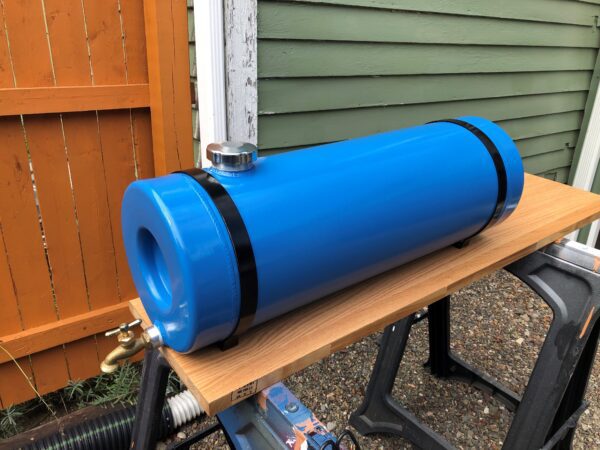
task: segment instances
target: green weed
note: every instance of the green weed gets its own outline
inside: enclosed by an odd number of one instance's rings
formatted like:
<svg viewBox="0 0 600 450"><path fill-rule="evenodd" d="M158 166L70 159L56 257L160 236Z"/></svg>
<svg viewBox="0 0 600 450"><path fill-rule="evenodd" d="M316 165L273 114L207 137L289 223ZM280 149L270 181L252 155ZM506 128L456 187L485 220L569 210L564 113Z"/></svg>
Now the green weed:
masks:
<svg viewBox="0 0 600 450"><path fill-rule="evenodd" d="M124 404L130 405L136 402L141 380L141 365L128 363L123 364L114 374L103 374L87 380L71 380L65 388L56 392L48 394L43 397L45 401L53 411L57 411L62 415L87 406L112 405ZM51 419L53 415L39 398L18 405L13 405L0 411L0 439L4 439L12 436L27 429L27 416L32 412L37 412L38 417L45 414ZM174 372L170 372L167 388L167 395L179 393L184 388Z"/></svg>
<svg viewBox="0 0 600 450"><path fill-rule="evenodd" d="M21 405L12 405L7 408L0 411L0 438L6 438L11 436L21 431L20 430L19 420L25 413L25 407Z"/></svg>

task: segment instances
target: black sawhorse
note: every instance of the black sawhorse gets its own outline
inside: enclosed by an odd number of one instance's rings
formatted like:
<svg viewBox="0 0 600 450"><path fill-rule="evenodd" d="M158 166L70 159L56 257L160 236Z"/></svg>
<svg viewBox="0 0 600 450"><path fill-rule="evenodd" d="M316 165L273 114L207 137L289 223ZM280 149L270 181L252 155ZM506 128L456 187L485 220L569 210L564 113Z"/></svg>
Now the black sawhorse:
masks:
<svg viewBox="0 0 600 450"><path fill-rule="evenodd" d="M203 427L179 442L171 443L166 449L171 450L187 450L192 445L221 429L230 449L283 450L293 448L300 448L308 450L346 450L348 441L357 444L354 448L359 448L355 437L349 430L345 430L337 436L330 432L302 402L280 382L279 382L215 415L218 422ZM145 353L144 368L130 445L131 449L148 450L156 448L159 436L163 438L174 431L169 405L165 404L165 395L168 376L171 368L158 349L150 349Z"/></svg>
<svg viewBox="0 0 600 450"><path fill-rule="evenodd" d="M467 382L495 397L516 413L504 444L506 449L570 449L576 423L588 404L583 399L593 362L600 331L600 274L596 273L600 266L600 252L566 241L548 246L505 268L532 288L553 310L554 318L522 399L516 394L464 362L450 351L450 335L449 296L433 304L428 309L430 356L428 364L433 375L443 378L452 378ZM416 313L386 328L363 404L351 417L350 422L361 434L388 432L403 436L420 448L433 449L452 449L451 444L424 424L392 398L391 393L412 325L420 318ZM158 437L160 421L170 367L156 348L146 352L142 381L133 430L131 448L142 449L154 448ZM184 449L220 428L220 423L205 428L172 448Z"/></svg>
<svg viewBox="0 0 600 450"><path fill-rule="evenodd" d="M450 297L446 297L429 306L427 316L428 320L430 357L428 363L432 374L440 378L455 379L469 383L495 397L515 414L502 448L514 450L523 449L570 449L577 421L587 406L584 397L592 366L600 333L600 276L600 252L570 241L563 240L531 254L504 268L524 282L551 307L554 317L522 398L465 362L450 351ZM414 314L386 328L363 403L351 417L350 422L361 434L380 433L391 433L404 437L421 449L454 449L448 441L421 422L392 397L392 391L412 325L421 318Z"/></svg>
<svg viewBox="0 0 600 450"><path fill-rule="evenodd" d="M146 349L144 360L140 391L136 408L136 414L131 436L130 449L145 450L155 449L160 435L161 418L165 402L168 379L171 367L157 348ZM191 445L222 428L220 422L204 427L187 438L182 442L172 444L167 448L171 450L180 450L189 449Z"/></svg>

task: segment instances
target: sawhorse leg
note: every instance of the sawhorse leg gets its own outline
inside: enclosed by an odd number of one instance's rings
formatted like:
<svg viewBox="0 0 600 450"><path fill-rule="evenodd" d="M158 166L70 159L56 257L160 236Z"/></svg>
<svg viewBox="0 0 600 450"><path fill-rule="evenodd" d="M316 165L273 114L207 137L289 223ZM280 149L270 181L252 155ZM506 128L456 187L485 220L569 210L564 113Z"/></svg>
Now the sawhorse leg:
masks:
<svg viewBox="0 0 600 450"><path fill-rule="evenodd" d="M162 411L165 400L166 391L170 367L165 361L159 350L155 349L147 349L144 360L140 391L136 408L136 417L133 428L130 448L138 450L154 449L158 440Z"/></svg>
<svg viewBox="0 0 600 450"><path fill-rule="evenodd" d="M551 307L554 317L523 396L505 440L504 449L552 448L571 449L574 428L584 408L584 396L596 351L600 329L600 275L591 267L584 267L585 261L580 260L582 255L567 247L555 244L550 246L543 252L536 252L505 268L530 287ZM566 432L563 426L568 421L571 425Z"/></svg>
<svg viewBox="0 0 600 450"><path fill-rule="evenodd" d="M380 433L380 432L397 434L413 442L418 442L422 448L433 449L449 449L453 448L447 441L424 424L393 398L392 391L399 366L402 360L414 318L414 314L385 329L373 371L365 393L365 398L361 406L351 415L350 422L361 434Z"/></svg>
<svg viewBox="0 0 600 450"><path fill-rule="evenodd" d="M470 365L452 352L450 346L450 297L446 297L429 306L428 311L429 355L429 360L426 364L430 369L432 375L446 379L453 379L467 383L485 392L505 405L509 411L515 411L520 401L520 397L514 392L499 383L494 379L486 375Z"/></svg>
<svg viewBox="0 0 600 450"><path fill-rule="evenodd" d="M583 399L596 349L600 327L600 276L581 262L581 255L575 254L573 250L559 245L552 245L545 251L532 254L505 268L532 288L553 310L554 318L522 399L516 394L464 362L450 351L450 319L449 296L430 306L428 310L430 358L428 364L433 374L441 378L453 378L469 383L495 397L516 413L504 445L508 449L553 448L570 449L574 428L585 407ZM453 449L451 444L417 419L392 397L392 389L415 315L387 327L363 403L351 417L350 422L361 433L389 432L405 437L420 448L435 449Z"/></svg>
<svg viewBox="0 0 600 450"><path fill-rule="evenodd" d="M170 367L158 349L151 348L146 350L144 361L140 390L136 410L136 415L132 432L130 448L138 450L155 449L159 437L166 437L174 429L170 409L165 400ZM167 448L181 450L187 449L193 444L221 428L220 422L202 428L181 442L172 444Z"/></svg>

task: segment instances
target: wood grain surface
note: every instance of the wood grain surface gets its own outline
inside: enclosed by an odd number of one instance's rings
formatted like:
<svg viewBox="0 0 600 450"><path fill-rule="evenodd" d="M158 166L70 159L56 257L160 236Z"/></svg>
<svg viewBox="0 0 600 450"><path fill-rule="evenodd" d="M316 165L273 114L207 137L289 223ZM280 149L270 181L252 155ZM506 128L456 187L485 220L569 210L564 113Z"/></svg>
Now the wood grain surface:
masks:
<svg viewBox="0 0 600 450"><path fill-rule="evenodd" d="M163 349L166 358L209 415L213 415L301 369L418 310L486 275L550 243L600 216L600 196L527 174L523 198L514 214L501 224L476 237L467 247L460 249L448 247L330 296L253 329L241 337L239 345L224 352L213 346L187 355L179 354L167 348ZM140 300L130 301L131 313L149 323Z"/></svg>
<svg viewBox="0 0 600 450"><path fill-rule="evenodd" d="M180 120L191 113L191 95L189 89L176 89L176 86L189 86L190 71L189 66L187 12L185 0L144 0L144 10L149 83L150 91L152 130L152 139L155 175L159 176L178 170L186 169L193 166L192 120Z"/></svg>
<svg viewBox="0 0 600 450"><path fill-rule="evenodd" d="M73 316L12 334L0 337L0 345L9 352L12 357L19 358L46 350L66 343L70 343L88 338L96 333L102 333L109 329L118 327L121 323L131 321L132 317L126 303L122 302ZM12 358L5 351L0 351L0 363L9 362ZM88 347L88 359L98 362L95 354L91 355ZM109 339L110 349L115 347L115 339Z"/></svg>
<svg viewBox="0 0 600 450"><path fill-rule="evenodd" d="M193 164L190 93L188 83L187 1L120 0L25 0L16 2L0 2L0 236L0 316L3 320L0 344L14 355L27 377L0 349L0 409L33 398L36 390L43 394L64 387L71 380L84 379L98 374L100 361L116 346L114 339L98 333L129 316L127 301L137 296L130 274L121 237L121 199L128 184L138 178L155 176L153 134L165 136L159 154L163 161L178 160L177 168ZM167 48L172 54L147 62L145 3L158 3L169 13L156 15L147 25L160 31L163 53ZM163 104L174 105L167 120L151 124L151 118L161 113L151 101L151 92L159 90ZM158 80L162 86L151 86L148 72L174 75Z"/></svg>
<svg viewBox="0 0 600 450"><path fill-rule="evenodd" d="M150 103L149 84L123 84L121 85L87 86L67 86L0 89L0 116L7 116L23 114L43 114L101 110L122 109L148 107Z"/></svg>

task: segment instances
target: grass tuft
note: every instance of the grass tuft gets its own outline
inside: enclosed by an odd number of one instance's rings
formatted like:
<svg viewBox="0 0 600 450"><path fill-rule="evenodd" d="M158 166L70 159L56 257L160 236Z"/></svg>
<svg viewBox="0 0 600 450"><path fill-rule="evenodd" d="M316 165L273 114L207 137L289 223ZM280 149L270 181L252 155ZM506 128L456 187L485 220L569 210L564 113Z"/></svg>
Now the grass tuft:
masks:
<svg viewBox="0 0 600 450"><path fill-rule="evenodd" d="M0 438L5 438L14 435L20 431L19 419L25 414L25 408L20 405L12 405L7 408L0 411Z"/></svg>
<svg viewBox="0 0 600 450"><path fill-rule="evenodd" d="M63 415L88 406L101 406L130 405L135 404L141 381L141 364L125 362L114 374L103 374L87 380L71 380L65 388L56 392L48 394L43 397L51 409ZM18 405L13 405L0 411L0 439L8 438L42 422L52 419L52 415L40 399L35 399ZM175 373L171 372L169 376L167 388L167 395L175 394L182 391L183 386ZM32 415L37 416L39 423L34 423L30 420Z"/></svg>

